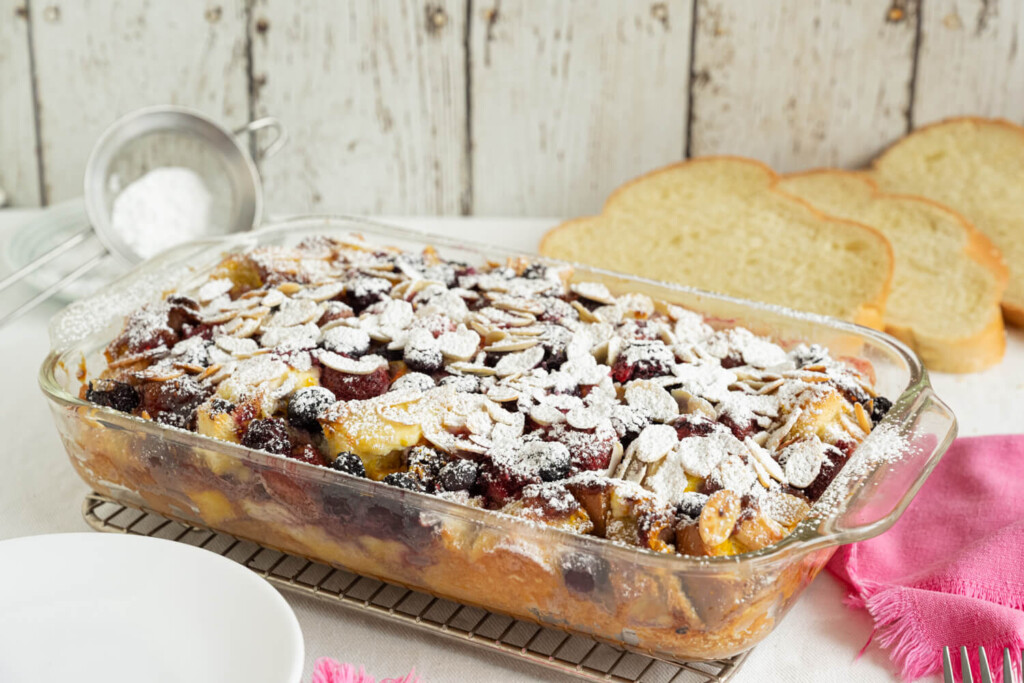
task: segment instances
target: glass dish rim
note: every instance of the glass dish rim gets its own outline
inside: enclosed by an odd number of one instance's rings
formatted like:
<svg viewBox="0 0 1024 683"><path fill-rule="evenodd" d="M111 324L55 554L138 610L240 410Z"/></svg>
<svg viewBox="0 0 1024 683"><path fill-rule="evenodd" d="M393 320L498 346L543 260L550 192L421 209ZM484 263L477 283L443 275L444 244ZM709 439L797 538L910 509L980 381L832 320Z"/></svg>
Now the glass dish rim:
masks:
<svg viewBox="0 0 1024 683"><path fill-rule="evenodd" d="M525 258L546 263L568 265L580 271L707 298L798 321L807 322L868 339L900 357L908 366L910 378L899 397L893 399L894 406L916 404L926 398L945 405L934 393L922 362L906 345L884 332L830 317L704 290L699 288L660 281L459 238L387 224L362 217L337 214L303 214L267 224L254 231L217 236L178 245L137 266L82 301L99 297L123 282L164 264L187 268L184 256L202 247L217 248L222 254L233 248L250 248L262 244L269 235L284 235L297 229L358 232L366 232L368 236L409 240L425 246L445 247L474 252L482 258ZM754 551L736 555L700 557L649 550L545 526L531 525L531 532L556 533L567 543L597 546L593 552L616 552L642 557L645 562L669 563L672 571L726 572L740 565L768 564L879 535L893 525L905 510L957 433L955 416L950 429L888 514L874 521L839 531L821 532L818 527L823 518L811 514L781 541ZM207 447L262 466L279 468L275 463L285 463L309 474L339 476L335 471L129 415L84 400L66 391L56 379L56 370L71 349L52 346L41 366L38 377L41 389L49 400L66 408L87 408L116 421L124 421L145 431L179 441L197 439L193 447ZM486 525L497 520L529 522L497 511L478 509L424 493L400 490L378 482L347 476L345 484L377 493L419 496L421 512L435 512ZM55 322L74 307L74 303L56 314Z"/></svg>

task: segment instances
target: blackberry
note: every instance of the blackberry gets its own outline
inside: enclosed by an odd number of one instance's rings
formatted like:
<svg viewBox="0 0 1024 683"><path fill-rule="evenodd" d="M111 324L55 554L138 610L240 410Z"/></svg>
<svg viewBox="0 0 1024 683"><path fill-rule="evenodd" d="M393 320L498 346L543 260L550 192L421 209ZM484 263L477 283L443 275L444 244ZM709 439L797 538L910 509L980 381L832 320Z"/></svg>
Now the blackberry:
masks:
<svg viewBox="0 0 1024 683"><path fill-rule="evenodd" d="M418 479L414 476L406 472L397 472L384 476L383 483L406 490L422 492L424 488Z"/></svg>
<svg viewBox="0 0 1024 683"><path fill-rule="evenodd" d="M352 453L343 451L339 453L330 466L334 470L352 475L357 477L366 478L366 471L363 461L356 455Z"/></svg>
<svg viewBox="0 0 1024 683"><path fill-rule="evenodd" d="M242 445L251 448L281 455L288 455L291 450L291 442L284 420L277 418L255 419L250 422L241 440Z"/></svg>
<svg viewBox="0 0 1024 683"><path fill-rule="evenodd" d="M447 491L459 491L472 489L476 484L479 474L479 465L472 460L460 459L451 462L444 466L440 471L437 478L437 485L440 490Z"/></svg>
<svg viewBox="0 0 1024 683"><path fill-rule="evenodd" d="M579 593L591 593L596 589L607 585L608 580L609 568L607 561L601 558L587 554L573 554L565 557L560 561L564 584L570 589Z"/></svg>
<svg viewBox="0 0 1024 683"><path fill-rule="evenodd" d="M139 388L141 400L140 405L155 421L172 426L187 429L194 424L196 409L208 396L211 391L187 375L162 382L148 382Z"/></svg>
<svg viewBox="0 0 1024 683"><path fill-rule="evenodd" d="M229 413L235 410L236 406L235 404L220 397L215 397L210 401L209 408L209 414L214 415L225 413Z"/></svg>
<svg viewBox="0 0 1024 683"><path fill-rule="evenodd" d="M677 521L682 522L692 523L696 522L700 515L707 500L708 496L694 492L683 493L675 509Z"/></svg>
<svg viewBox="0 0 1024 683"><path fill-rule="evenodd" d="M135 388L126 383L113 380L98 380L94 383L90 381L86 394L86 399L91 402L123 412L131 412L140 404L141 398Z"/></svg>
<svg viewBox="0 0 1024 683"><path fill-rule="evenodd" d="M415 477L427 487L431 485L447 462L448 457L428 446L417 446L410 450L407 456L409 474Z"/></svg>
<svg viewBox="0 0 1024 683"><path fill-rule="evenodd" d="M533 263L523 271L520 277L527 279L543 279L547 277L548 269L546 265L539 263Z"/></svg>
<svg viewBox="0 0 1024 683"><path fill-rule="evenodd" d="M431 345L417 345L407 344L404 350L404 360L408 368L412 371L427 374L431 374L440 371L443 366L443 356L441 350L435 343Z"/></svg>
<svg viewBox="0 0 1024 683"><path fill-rule="evenodd" d="M569 474L571 463L571 457L568 449L564 447L560 448L551 448L547 450L545 456L540 463L538 469L538 474L543 482L550 482L565 479Z"/></svg>
<svg viewBox="0 0 1024 683"><path fill-rule="evenodd" d="M888 399L882 396L878 396L873 398L873 404L871 412L871 418L874 423L880 422L886 415L892 407L892 402Z"/></svg>
<svg viewBox="0 0 1024 683"><path fill-rule="evenodd" d="M316 433L322 432L317 418L331 405L335 402L335 395L329 389L319 386L311 386L302 388L295 392L289 401L287 408L287 417L292 426Z"/></svg>
<svg viewBox="0 0 1024 683"><path fill-rule="evenodd" d="M359 312L389 295L392 285L387 279L367 276L360 276L350 283L347 289L347 302L355 312Z"/></svg>

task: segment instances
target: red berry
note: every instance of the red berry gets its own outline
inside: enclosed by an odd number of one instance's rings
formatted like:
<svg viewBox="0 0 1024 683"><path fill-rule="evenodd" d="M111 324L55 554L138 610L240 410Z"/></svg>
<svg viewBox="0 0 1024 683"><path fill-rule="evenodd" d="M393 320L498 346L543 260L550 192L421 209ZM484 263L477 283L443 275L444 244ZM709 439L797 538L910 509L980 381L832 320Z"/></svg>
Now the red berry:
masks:
<svg viewBox="0 0 1024 683"><path fill-rule="evenodd" d="M386 366L382 366L368 375L350 375L322 366L320 380L322 386L330 390L339 401L364 400L378 396L386 393L390 385L390 377Z"/></svg>

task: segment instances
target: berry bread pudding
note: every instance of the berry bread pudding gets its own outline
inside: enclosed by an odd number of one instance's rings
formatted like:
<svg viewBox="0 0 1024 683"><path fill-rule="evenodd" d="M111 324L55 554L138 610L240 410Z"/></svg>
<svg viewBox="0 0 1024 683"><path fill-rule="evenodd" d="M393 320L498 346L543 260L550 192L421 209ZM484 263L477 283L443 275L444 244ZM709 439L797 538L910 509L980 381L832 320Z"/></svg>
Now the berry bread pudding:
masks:
<svg viewBox="0 0 1024 683"><path fill-rule="evenodd" d="M714 573L684 579L668 565L656 573L601 549L607 544L664 556L731 556L755 551L781 540L798 525L891 404L873 390L872 368L863 359L833 358L819 345L782 346L748 331L636 293L614 294L602 283L575 281L570 267L519 259L476 266L442 259L432 248L415 254L350 238L317 237L293 247L264 247L228 256L215 268L134 313L106 350L107 368L82 386L82 397L95 404L256 451L250 459L229 454L208 438L186 449L153 435L130 447L116 429L97 430L76 464L90 482L129 487L150 507L280 548L497 610L571 628L678 657L703 658L735 653L765 635L785 602L820 569L830 553L817 552L758 577ZM433 513L431 497L466 507L464 519ZM541 541L545 528L569 535L563 545Z"/></svg>

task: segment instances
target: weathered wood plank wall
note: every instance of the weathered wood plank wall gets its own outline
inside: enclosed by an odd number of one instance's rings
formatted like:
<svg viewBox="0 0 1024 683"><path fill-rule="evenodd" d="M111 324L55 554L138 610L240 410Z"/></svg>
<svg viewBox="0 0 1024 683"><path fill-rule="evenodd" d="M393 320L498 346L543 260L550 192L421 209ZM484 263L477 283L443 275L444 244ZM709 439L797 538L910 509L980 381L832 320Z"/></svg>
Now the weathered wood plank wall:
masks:
<svg viewBox="0 0 1024 683"><path fill-rule="evenodd" d="M169 102L195 107L232 126L268 113L282 118L292 135L288 148L262 164L270 212L335 211L354 213L565 215L597 211L608 192L628 177L690 155L733 153L754 156L785 170L824 165L858 166L912 127L954 114L973 113L1024 122L1024 5L1016 0L671 0L622 3L616 0L351 0L186 0L140 3L123 0L0 0L0 185L18 206L60 201L79 194L85 159L98 134L119 115L146 104Z"/></svg>

